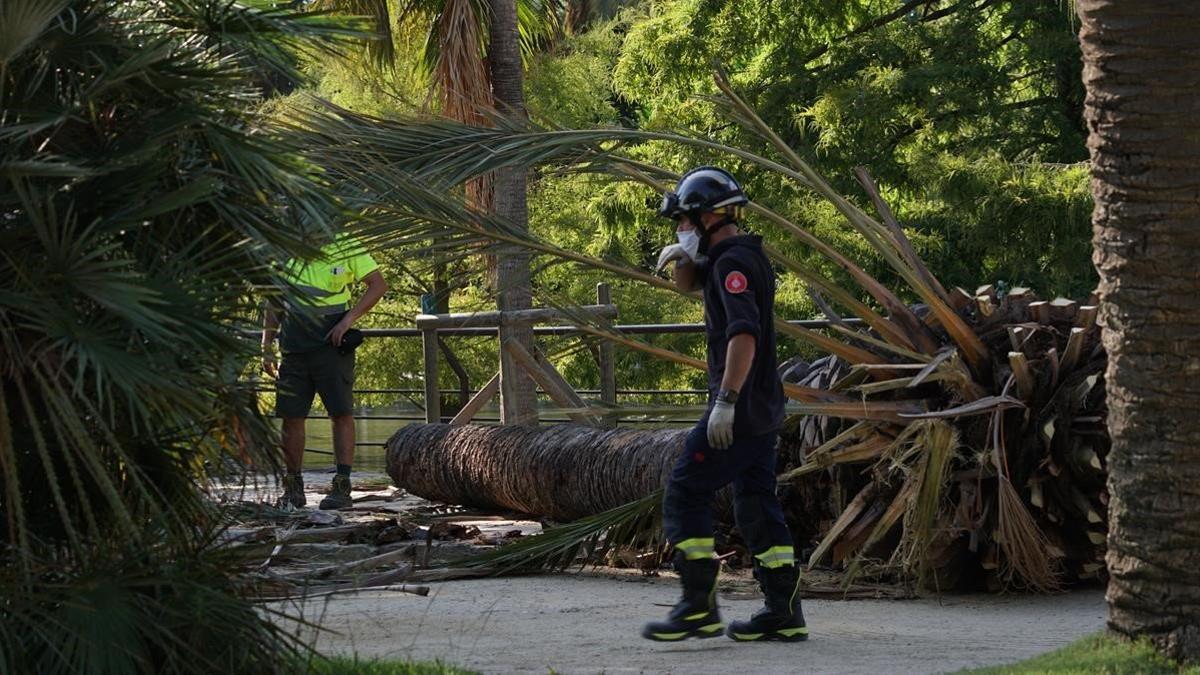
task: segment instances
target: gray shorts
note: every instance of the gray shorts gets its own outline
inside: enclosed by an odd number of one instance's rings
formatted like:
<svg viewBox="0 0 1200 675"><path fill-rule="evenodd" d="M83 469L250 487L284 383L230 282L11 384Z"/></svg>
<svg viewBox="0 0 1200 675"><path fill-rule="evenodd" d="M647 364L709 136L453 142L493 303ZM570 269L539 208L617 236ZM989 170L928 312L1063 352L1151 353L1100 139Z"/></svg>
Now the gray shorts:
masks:
<svg viewBox="0 0 1200 675"><path fill-rule="evenodd" d="M284 418L303 418L309 414L315 394L319 394L328 415L334 417L353 414L354 352L342 356L331 344L314 351L284 354L280 363L276 397L276 414Z"/></svg>

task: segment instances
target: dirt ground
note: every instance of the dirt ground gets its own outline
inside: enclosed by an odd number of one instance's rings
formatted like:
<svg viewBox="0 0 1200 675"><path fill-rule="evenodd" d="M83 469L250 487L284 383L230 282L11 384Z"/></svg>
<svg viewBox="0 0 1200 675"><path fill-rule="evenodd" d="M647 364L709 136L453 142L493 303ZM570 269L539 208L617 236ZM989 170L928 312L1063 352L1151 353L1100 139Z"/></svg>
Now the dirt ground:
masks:
<svg viewBox="0 0 1200 675"><path fill-rule="evenodd" d="M538 576L431 583L428 597L381 590L311 599L302 614L330 630L315 639L320 652L398 659L435 660L488 673L729 673L741 670L755 673L933 673L1007 663L1049 651L1103 627L1105 616L1103 592L1094 588L1048 597L1014 594L995 596L948 596L915 600L806 600L805 611L812 634L808 642L792 644L736 644L725 638L659 645L639 638L641 622L664 615L676 596L676 579L668 573L659 578L587 572ZM739 593L721 600L725 620L748 616L761 602Z"/></svg>

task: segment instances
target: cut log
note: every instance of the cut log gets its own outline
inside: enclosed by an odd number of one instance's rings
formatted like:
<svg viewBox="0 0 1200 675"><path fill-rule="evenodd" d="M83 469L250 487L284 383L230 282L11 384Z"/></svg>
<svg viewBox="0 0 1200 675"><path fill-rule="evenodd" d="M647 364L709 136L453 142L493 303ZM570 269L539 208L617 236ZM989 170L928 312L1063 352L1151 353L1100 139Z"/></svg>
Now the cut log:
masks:
<svg viewBox="0 0 1200 675"><path fill-rule="evenodd" d="M1075 325L1086 330L1090 329L1096 325L1096 321L1098 314L1098 306L1094 305L1081 305L1075 320Z"/></svg>
<svg viewBox="0 0 1200 675"><path fill-rule="evenodd" d="M948 295L948 302L955 311L963 312L974 305L974 296L965 290L959 287L955 287Z"/></svg>
<svg viewBox="0 0 1200 675"><path fill-rule="evenodd" d="M1086 331L1084 328L1075 327L1071 329L1068 341L1059 364L1059 372L1065 374L1073 370L1078 364L1082 352Z"/></svg>
<svg viewBox="0 0 1200 675"><path fill-rule="evenodd" d="M981 316L986 317L990 317L995 310L995 305L991 296L985 295L977 295L975 298L975 304L977 309Z"/></svg>
<svg viewBox="0 0 1200 675"><path fill-rule="evenodd" d="M1007 321L1023 321L1028 319L1028 305L1038 300L1037 296L1031 289L1024 287L1014 287L1004 298L1004 312Z"/></svg>
<svg viewBox="0 0 1200 675"><path fill-rule="evenodd" d="M1038 301L1029 304L1029 308L1030 318L1037 323L1049 323L1049 310L1050 306L1047 301Z"/></svg>
<svg viewBox="0 0 1200 675"><path fill-rule="evenodd" d="M1011 350L1015 352L1024 352L1025 348L1025 344L1028 338L1029 334L1028 330L1019 326L1009 326L1007 330L1010 340Z"/></svg>
<svg viewBox="0 0 1200 675"><path fill-rule="evenodd" d="M1059 297L1049 302L1049 317L1052 322L1072 323L1075 319L1078 311L1078 302L1060 297Z"/></svg>
<svg viewBox="0 0 1200 675"><path fill-rule="evenodd" d="M1036 387L1032 372L1029 367L1028 360L1023 352L1019 351L1013 351L1008 354L1009 361L1017 386L1018 393L1021 399L1027 401L1032 397Z"/></svg>

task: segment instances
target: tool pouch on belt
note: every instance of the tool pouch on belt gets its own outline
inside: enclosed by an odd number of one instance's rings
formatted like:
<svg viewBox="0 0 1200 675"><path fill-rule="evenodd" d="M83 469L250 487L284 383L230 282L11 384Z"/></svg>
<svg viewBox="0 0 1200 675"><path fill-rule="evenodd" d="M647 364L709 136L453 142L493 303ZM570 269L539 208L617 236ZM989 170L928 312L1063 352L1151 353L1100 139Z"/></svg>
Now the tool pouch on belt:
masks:
<svg viewBox="0 0 1200 675"><path fill-rule="evenodd" d="M342 355L347 355L351 353L363 342L364 334L360 329L350 328L343 336L341 344L337 348L338 353Z"/></svg>

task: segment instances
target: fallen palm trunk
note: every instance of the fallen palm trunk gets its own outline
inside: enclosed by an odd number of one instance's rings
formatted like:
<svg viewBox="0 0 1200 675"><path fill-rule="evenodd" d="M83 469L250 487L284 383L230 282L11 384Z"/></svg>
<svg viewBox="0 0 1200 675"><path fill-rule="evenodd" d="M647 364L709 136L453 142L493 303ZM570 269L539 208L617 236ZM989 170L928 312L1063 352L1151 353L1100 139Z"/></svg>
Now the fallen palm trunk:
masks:
<svg viewBox="0 0 1200 675"><path fill-rule="evenodd" d="M675 459L682 450L687 430L602 430L587 426L565 425L538 428L516 427L451 426L443 424L410 425L397 431L387 442L387 471L397 486L429 500L480 508L536 514L555 521L568 521L606 511L647 496L662 487Z"/></svg>

